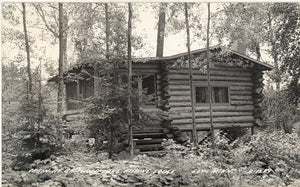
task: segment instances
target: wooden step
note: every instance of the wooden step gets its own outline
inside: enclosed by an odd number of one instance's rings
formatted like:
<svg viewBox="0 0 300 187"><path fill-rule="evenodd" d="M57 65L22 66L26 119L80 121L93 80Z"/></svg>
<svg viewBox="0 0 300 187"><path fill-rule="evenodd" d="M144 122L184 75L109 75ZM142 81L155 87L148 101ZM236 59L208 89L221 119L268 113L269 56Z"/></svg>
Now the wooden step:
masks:
<svg viewBox="0 0 300 187"><path fill-rule="evenodd" d="M173 135L171 134L169 129L165 128L141 128L137 129L133 129L133 137L134 149L135 153L153 152L157 152L163 150L163 146L161 144L163 141L163 139L169 139L173 138ZM126 142L128 141L128 131L123 131L122 138L123 141ZM128 143L125 144L128 145Z"/></svg>
<svg viewBox="0 0 300 187"><path fill-rule="evenodd" d="M133 129L133 134L140 133L163 133L161 132L167 133L169 132L168 129L164 128L152 128L154 129L150 128L146 128L144 129ZM125 130L121 130L121 133L126 134L129 132Z"/></svg>
<svg viewBox="0 0 300 187"><path fill-rule="evenodd" d="M160 151L149 151L139 152L139 154L146 154L148 156L157 157L161 157L167 154L167 151L162 150Z"/></svg>
<svg viewBox="0 0 300 187"><path fill-rule="evenodd" d="M133 134L140 133L163 133L164 132L163 129L146 129L142 130L144 129L141 129L137 130L133 130Z"/></svg>
<svg viewBox="0 0 300 187"><path fill-rule="evenodd" d="M163 146L160 144L152 144L148 145L137 145L133 148L140 150L141 152L146 151L158 151L163 150Z"/></svg>
<svg viewBox="0 0 300 187"><path fill-rule="evenodd" d="M139 140L135 140L133 141L137 144L135 145L144 145L155 144L159 144L164 140L162 139L137 139Z"/></svg>
<svg viewBox="0 0 300 187"><path fill-rule="evenodd" d="M163 133L135 133L137 134L133 134L133 138L135 139L135 138L139 139L137 138L164 138L165 136L165 134Z"/></svg>

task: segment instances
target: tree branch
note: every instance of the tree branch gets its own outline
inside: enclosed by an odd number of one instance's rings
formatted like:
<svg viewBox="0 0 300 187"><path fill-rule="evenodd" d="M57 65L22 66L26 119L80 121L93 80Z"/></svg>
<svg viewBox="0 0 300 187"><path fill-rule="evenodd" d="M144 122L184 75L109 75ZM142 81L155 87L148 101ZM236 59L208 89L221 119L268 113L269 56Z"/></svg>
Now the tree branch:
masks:
<svg viewBox="0 0 300 187"><path fill-rule="evenodd" d="M58 7L52 6L54 5L49 4L48 6L58 11Z"/></svg>
<svg viewBox="0 0 300 187"><path fill-rule="evenodd" d="M22 10L14 3L11 3L22 13L24 11Z"/></svg>
<svg viewBox="0 0 300 187"><path fill-rule="evenodd" d="M81 16L77 16L79 17L71 24L66 27L63 31L64 34L68 29L69 29L77 22L78 22L80 18L84 15L85 11L84 11L79 15ZM96 6L91 10L93 11L100 6L100 5L96 3Z"/></svg>
<svg viewBox="0 0 300 187"><path fill-rule="evenodd" d="M34 4L33 5L37 11L38 14L42 19L46 27L54 36L54 37L58 38L58 33L55 32L49 25L46 20L45 15L41 7L39 6L41 5Z"/></svg>

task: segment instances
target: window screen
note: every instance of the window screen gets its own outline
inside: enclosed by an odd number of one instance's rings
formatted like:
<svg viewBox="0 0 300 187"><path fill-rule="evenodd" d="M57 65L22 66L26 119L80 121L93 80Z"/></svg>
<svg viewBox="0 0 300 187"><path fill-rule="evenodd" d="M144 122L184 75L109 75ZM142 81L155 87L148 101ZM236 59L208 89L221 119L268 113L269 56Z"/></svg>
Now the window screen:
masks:
<svg viewBox="0 0 300 187"><path fill-rule="evenodd" d="M195 89L196 95L195 93L196 97L196 103L207 103L209 102L208 87L196 87Z"/></svg>
<svg viewBox="0 0 300 187"><path fill-rule="evenodd" d="M153 75L146 75L148 76L143 76L142 84L142 88L144 92L145 90L145 95L149 95L154 94L156 89L155 88L156 84L155 83L155 76Z"/></svg>
<svg viewBox="0 0 300 187"><path fill-rule="evenodd" d="M94 83L93 79L86 79L82 80L79 80L79 91L80 91L79 93L83 99L90 97L94 94Z"/></svg>
<svg viewBox="0 0 300 187"><path fill-rule="evenodd" d="M212 87L212 103L229 103L229 98L228 87ZM195 97L196 103L209 103L209 96L208 87L195 87Z"/></svg>
<svg viewBox="0 0 300 187"><path fill-rule="evenodd" d="M213 87L213 97L214 103L229 103L228 92L228 87Z"/></svg>
<svg viewBox="0 0 300 187"><path fill-rule="evenodd" d="M67 104L67 110L73 110L78 108L78 104L77 106L76 101L78 98L77 88L77 84L74 80L74 82L69 82L66 84L66 88Z"/></svg>
<svg viewBox="0 0 300 187"><path fill-rule="evenodd" d="M150 75L145 75L133 76L133 80L132 83L133 89L137 89L141 94L142 92L140 99L143 103L144 104L148 105L152 105L156 103L156 96L157 92L156 83L156 74L148 74Z"/></svg>

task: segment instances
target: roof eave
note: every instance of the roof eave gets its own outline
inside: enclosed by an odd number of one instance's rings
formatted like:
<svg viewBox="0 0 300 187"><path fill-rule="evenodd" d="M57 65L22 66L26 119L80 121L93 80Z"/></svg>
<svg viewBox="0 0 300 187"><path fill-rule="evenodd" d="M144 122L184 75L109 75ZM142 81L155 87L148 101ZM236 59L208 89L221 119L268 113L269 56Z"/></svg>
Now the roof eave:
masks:
<svg viewBox="0 0 300 187"><path fill-rule="evenodd" d="M270 71L271 70L274 68L272 65L259 61L250 57L246 55L230 49L220 45L217 45L209 47L210 50L214 49L218 49L218 48L227 50L228 51L232 53L242 57L256 63L257 64L261 65L262 67L261 69ZM170 56L158 58L154 58L149 60L150 61L157 61L166 60L170 60L182 57L182 56L189 55L187 54L189 53L185 52L183 53L182 53ZM200 53L206 51L206 48L202 48L204 49L200 49L192 51L191 50L191 54Z"/></svg>
<svg viewBox="0 0 300 187"><path fill-rule="evenodd" d="M230 49L223 47L221 48L224 48L229 51L235 54L247 59L256 63L264 67L263 69L266 70L270 71L271 70L274 68L272 65L259 61L250 57L246 55Z"/></svg>

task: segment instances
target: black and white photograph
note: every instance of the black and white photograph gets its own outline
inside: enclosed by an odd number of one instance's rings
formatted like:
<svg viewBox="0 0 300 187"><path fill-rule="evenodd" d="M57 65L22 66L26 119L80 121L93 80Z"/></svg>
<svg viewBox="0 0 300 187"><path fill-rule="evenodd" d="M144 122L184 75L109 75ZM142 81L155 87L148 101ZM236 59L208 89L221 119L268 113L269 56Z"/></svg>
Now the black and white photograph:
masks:
<svg viewBox="0 0 300 187"><path fill-rule="evenodd" d="M1 128L2 158L1 187L125 187L197 186L208 187L300 187L300 2L279 2L151 1L113 1L106 0L86 2L1 1L1 55L2 67Z"/></svg>

